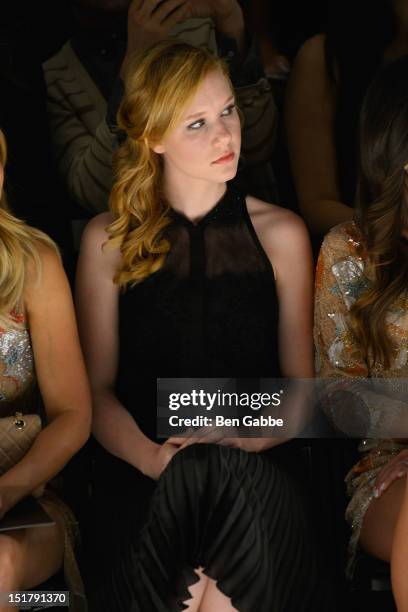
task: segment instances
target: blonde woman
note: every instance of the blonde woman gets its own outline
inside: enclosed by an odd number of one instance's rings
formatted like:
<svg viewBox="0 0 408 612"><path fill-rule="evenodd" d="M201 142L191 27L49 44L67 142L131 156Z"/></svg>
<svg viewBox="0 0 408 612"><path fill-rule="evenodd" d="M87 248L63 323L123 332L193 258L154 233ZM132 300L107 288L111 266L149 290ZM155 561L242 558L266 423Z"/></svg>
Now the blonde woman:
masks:
<svg viewBox="0 0 408 612"><path fill-rule="evenodd" d="M284 439L222 439L211 445L209 438L171 438L161 444L156 437L156 377L183 377L268 376L307 377L313 374L311 333L312 269L308 238L302 221L290 212L238 192L226 182L235 177L240 151L241 128L233 90L224 63L207 52L178 42L162 42L139 57L130 69L118 120L127 137L116 156L116 179L111 196L112 213L98 216L87 226L81 250L77 285L80 329L91 381L95 409L94 434L107 453L99 452L95 485L96 562L101 561L103 572L113 572L112 582L99 576L96 610L215 611L326 610L317 591L315 559L304 524L302 505L286 473L276 466L267 449Z"/></svg>
<svg viewBox="0 0 408 612"><path fill-rule="evenodd" d="M90 394L79 343L69 286L55 245L46 235L16 219L8 209L4 193L1 192L0 228L0 416L5 417L13 414L18 409L33 413L32 392L37 382L44 402L46 422L31 448L21 460L0 477L0 517L4 516L15 504L53 479L89 436L90 424ZM71 512L48 485L38 499L55 522L53 526L30 528L0 533L0 593L30 589L43 582L64 566L66 580L70 593L70 610L77 612L87 610L83 587L73 552L77 526ZM4 135L0 131L0 192L2 191L6 150ZM3 599L0 604L0 611L12 610Z"/></svg>

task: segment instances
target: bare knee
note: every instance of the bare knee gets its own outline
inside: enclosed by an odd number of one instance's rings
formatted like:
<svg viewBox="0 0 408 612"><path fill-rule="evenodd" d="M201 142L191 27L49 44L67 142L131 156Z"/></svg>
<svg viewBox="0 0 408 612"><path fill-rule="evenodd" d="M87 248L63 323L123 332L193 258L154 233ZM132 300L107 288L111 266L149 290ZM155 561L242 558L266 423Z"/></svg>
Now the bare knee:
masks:
<svg viewBox="0 0 408 612"><path fill-rule="evenodd" d="M370 554L385 561L390 561L395 529L399 516L403 502L406 484L404 479L398 479L392 483L388 489L377 499L373 499L369 506L364 519L360 538L360 542L365 550Z"/></svg>
<svg viewBox="0 0 408 612"><path fill-rule="evenodd" d="M201 604L204 594L206 588L209 580L207 576L203 572L203 568L195 568L194 572L198 575L199 579L198 581L189 587L190 596L191 596L188 600L184 602L187 606L186 612L199 612Z"/></svg>
<svg viewBox="0 0 408 612"><path fill-rule="evenodd" d="M24 545L20 534L16 535L0 535L0 591L4 591L12 589L18 589L21 582L21 577Z"/></svg>

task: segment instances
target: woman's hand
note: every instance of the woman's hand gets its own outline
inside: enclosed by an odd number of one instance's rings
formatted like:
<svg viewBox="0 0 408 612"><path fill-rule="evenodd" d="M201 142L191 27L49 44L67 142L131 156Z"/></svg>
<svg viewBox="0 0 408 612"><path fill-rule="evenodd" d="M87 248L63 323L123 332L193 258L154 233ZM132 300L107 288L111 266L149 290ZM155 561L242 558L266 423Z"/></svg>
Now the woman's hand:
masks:
<svg viewBox="0 0 408 612"><path fill-rule="evenodd" d="M200 428L196 429L189 428L184 432L184 436L174 436L168 439L168 442L177 446L181 449L193 444L220 444L222 445L227 438L225 427L209 426ZM235 431L234 427L228 427L228 439L232 440L236 437L232 437Z"/></svg>
<svg viewBox="0 0 408 612"><path fill-rule="evenodd" d="M219 28L219 23L224 24L231 20L239 18L242 20L242 10L237 0L190 0L187 2L188 6L188 12L187 14L189 18L212 18Z"/></svg>
<svg viewBox="0 0 408 612"><path fill-rule="evenodd" d="M128 61L131 55L136 52L142 51L155 43L168 38L172 29L176 24L189 18L190 7L187 0L163 0L163 2L158 2L158 0L133 0L129 6L128 15L128 36L127 49L125 60ZM123 76L125 70L126 62L124 62L121 71Z"/></svg>
<svg viewBox="0 0 408 612"><path fill-rule="evenodd" d="M377 499L383 494L396 479L406 476L408 469L408 449L404 449L397 455L390 460L381 470L378 475L375 484L374 495Z"/></svg>
<svg viewBox="0 0 408 612"><path fill-rule="evenodd" d="M221 427L205 427L194 431L194 435L190 435L185 437L172 437L167 441L178 446L180 450L192 444L216 444L226 446L243 450L247 452L259 452L263 450L267 447L267 438L252 438L238 437L231 435L233 428L228 426L227 432Z"/></svg>
<svg viewBox="0 0 408 612"><path fill-rule="evenodd" d="M169 440L167 440L162 445L158 444L153 444L145 454L145 455L142 467L142 472L147 476L155 480L158 480L163 471L174 456L181 448L181 446L173 443Z"/></svg>
<svg viewBox="0 0 408 612"><path fill-rule="evenodd" d="M245 53L245 26L242 8L237 0L189 0L186 2L187 10L186 18L211 18L214 22L216 29L225 36L236 40L239 51L241 55Z"/></svg>

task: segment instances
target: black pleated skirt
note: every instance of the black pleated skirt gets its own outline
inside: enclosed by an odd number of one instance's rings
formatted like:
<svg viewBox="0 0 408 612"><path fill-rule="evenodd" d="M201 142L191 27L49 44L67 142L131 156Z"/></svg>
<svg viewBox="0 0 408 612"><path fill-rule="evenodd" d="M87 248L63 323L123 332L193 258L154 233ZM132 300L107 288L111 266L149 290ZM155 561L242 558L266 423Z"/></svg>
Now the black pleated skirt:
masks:
<svg viewBox="0 0 408 612"><path fill-rule="evenodd" d="M143 477L133 468L125 467L126 477L114 477L112 487L108 486L104 468L105 489L111 492L103 503L99 498L96 524L99 535L94 543L100 565L93 594L93 608L99 612L175 612L186 609L184 602L190 598L189 587L199 579L193 569L202 567L205 574L217 581L218 588L231 599L233 606L241 612L331 612L334 608L330 602L327 583L319 572L315 541L304 510L304 503L294 483L284 470L274 462L269 452L256 454L217 445L194 444L175 455L157 483Z"/></svg>

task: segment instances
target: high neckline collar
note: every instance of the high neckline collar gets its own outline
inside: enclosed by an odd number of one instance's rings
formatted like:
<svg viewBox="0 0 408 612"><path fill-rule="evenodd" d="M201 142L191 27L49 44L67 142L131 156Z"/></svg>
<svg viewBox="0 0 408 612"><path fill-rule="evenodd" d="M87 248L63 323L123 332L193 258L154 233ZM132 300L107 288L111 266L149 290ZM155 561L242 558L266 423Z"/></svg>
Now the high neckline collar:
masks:
<svg viewBox="0 0 408 612"><path fill-rule="evenodd" d="M226 190L221 198L202 218L197 221L192 221L183 214L171 208L170 211L170 215L174 222L177 223L182 224L190 228L202 228L213 222L223 222L231 218L235 214L237 213L239 200L243 197L234 186L227 182Z"/></svg>

